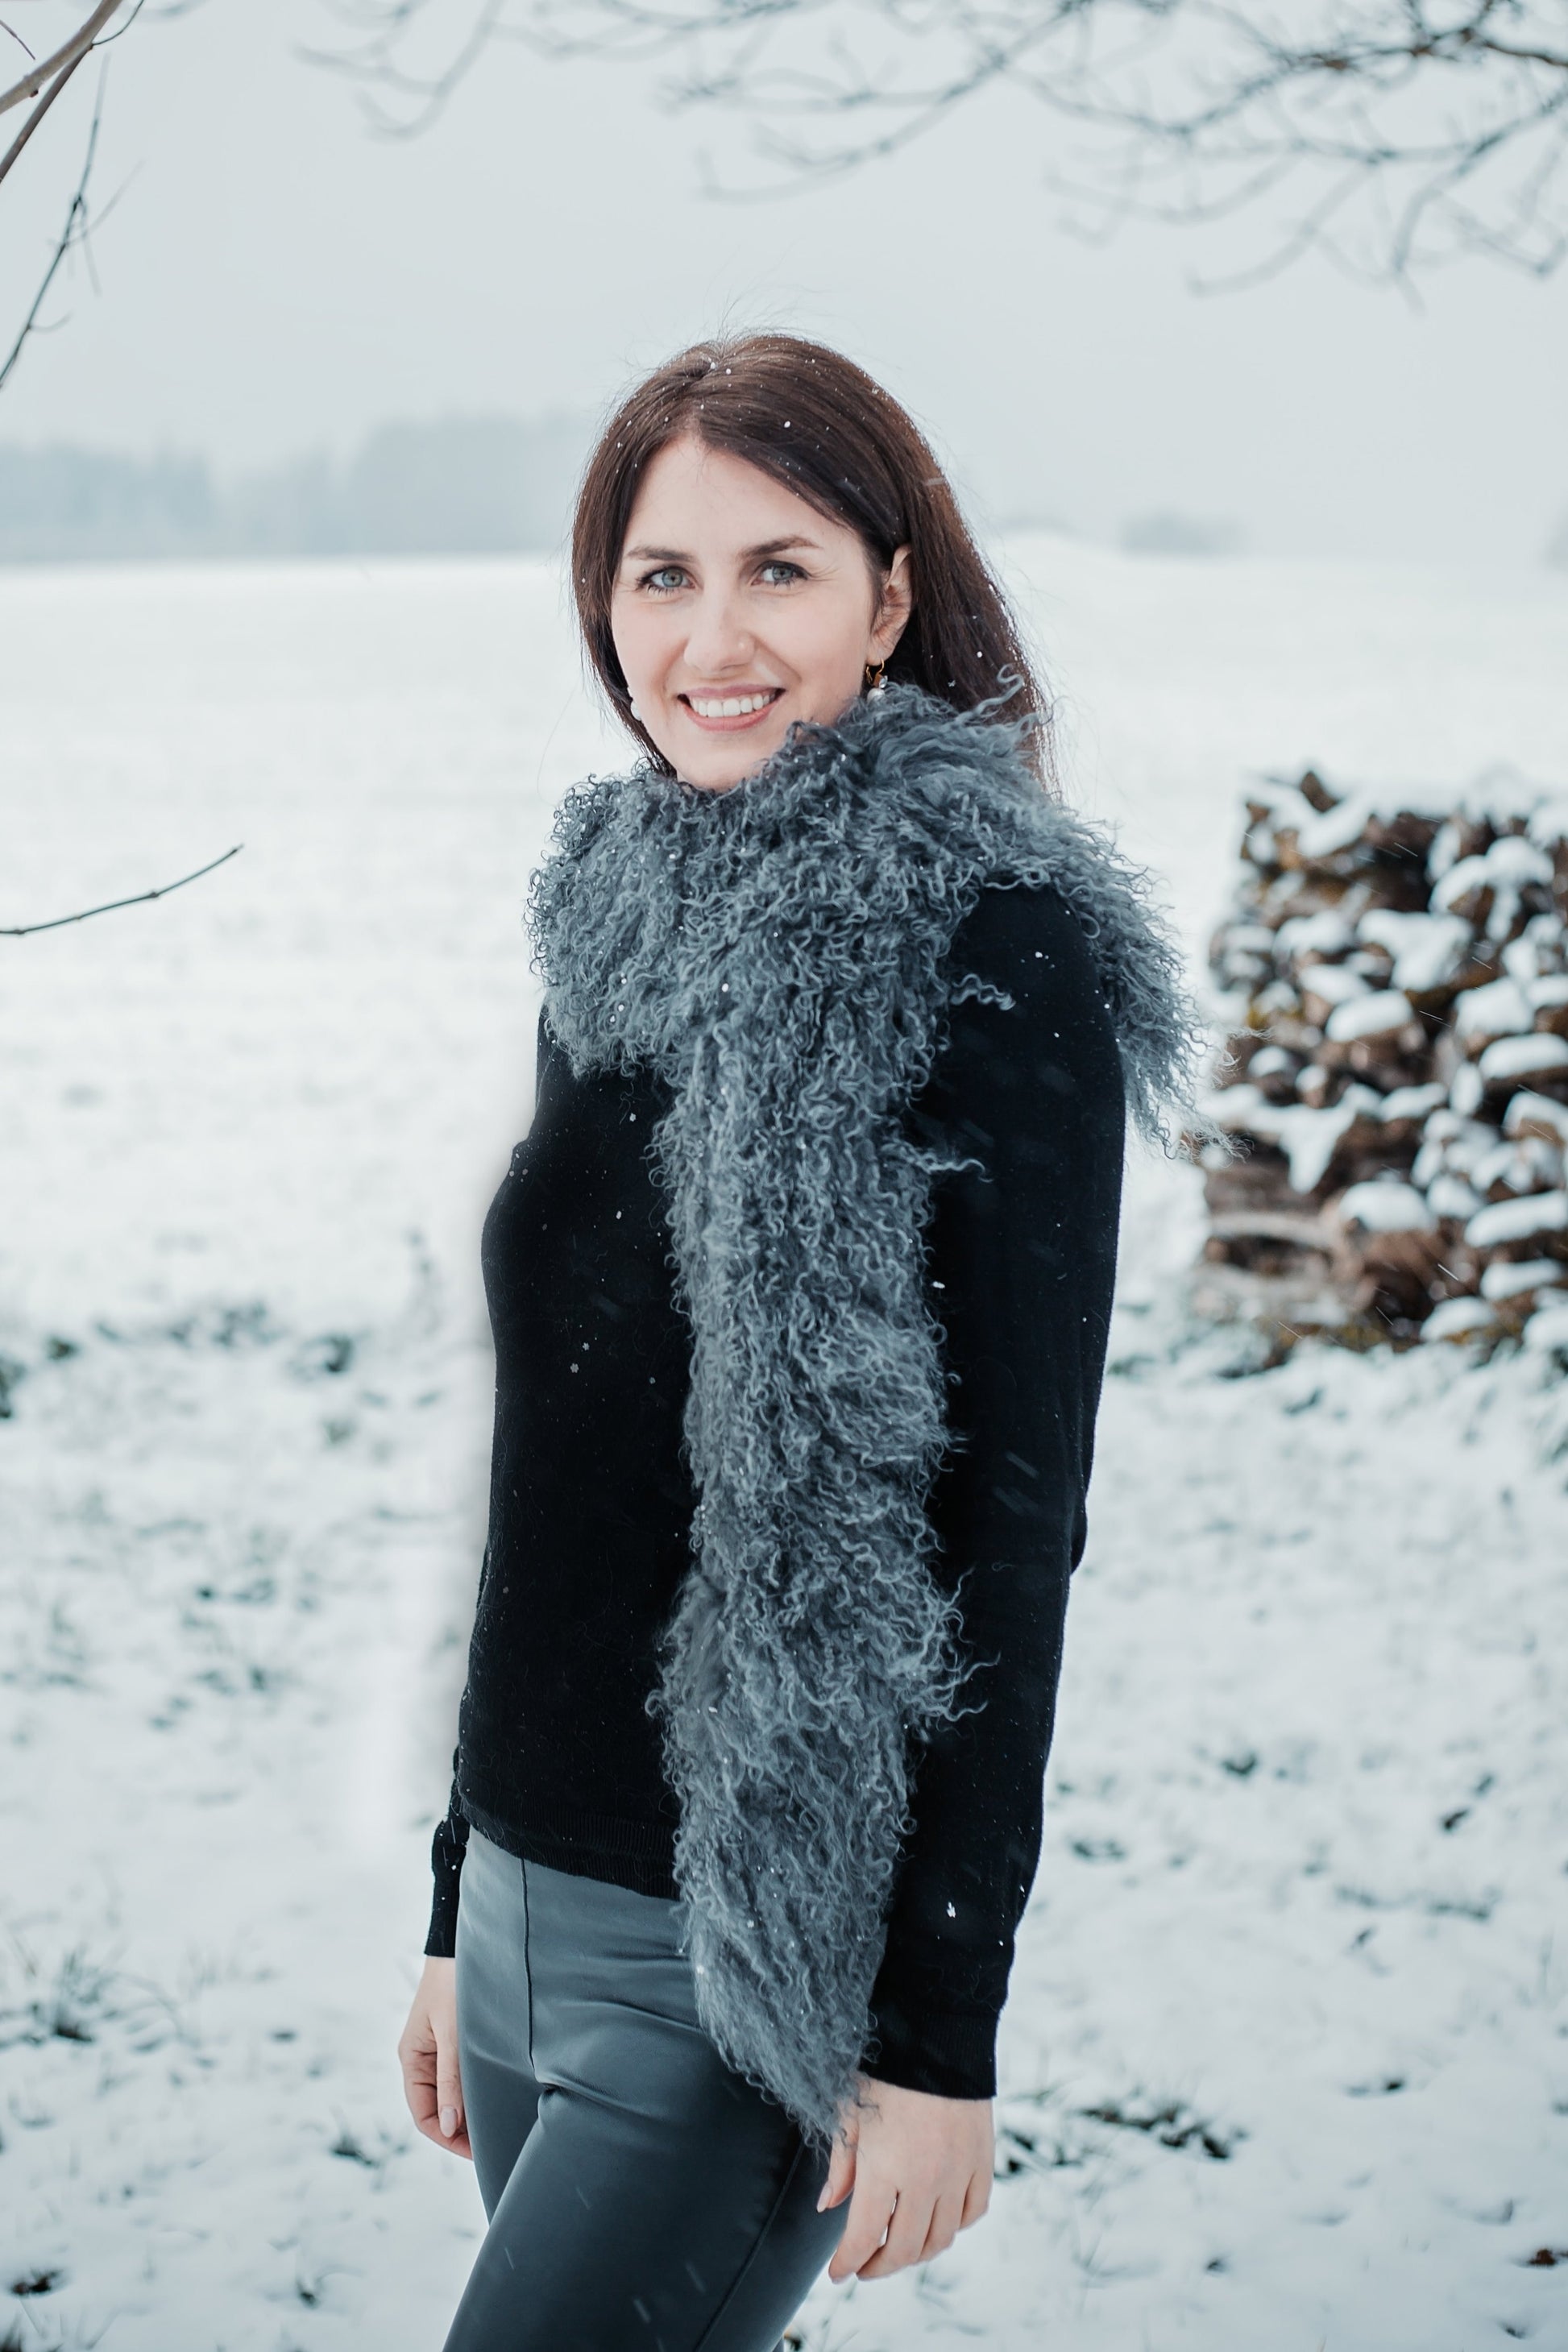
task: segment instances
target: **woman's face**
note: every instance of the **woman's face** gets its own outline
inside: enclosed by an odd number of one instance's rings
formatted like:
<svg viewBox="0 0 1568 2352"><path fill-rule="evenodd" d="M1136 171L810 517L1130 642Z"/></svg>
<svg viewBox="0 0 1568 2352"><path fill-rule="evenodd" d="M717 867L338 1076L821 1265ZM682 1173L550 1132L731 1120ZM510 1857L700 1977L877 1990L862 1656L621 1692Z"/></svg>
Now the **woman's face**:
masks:
<svg viewBox="0 0 1568 2352"><path fill-rule="evenodd" d="M612 635L639 719L678 776L700 789L726 791L767 760L796 720L833 721L858 694L867 665L883 662L897 643L910 612L908 549L899 549L886 583L875 577L862 540L751 464L686 436L667 446L649 465L632 510L612 602Z"/></svg>

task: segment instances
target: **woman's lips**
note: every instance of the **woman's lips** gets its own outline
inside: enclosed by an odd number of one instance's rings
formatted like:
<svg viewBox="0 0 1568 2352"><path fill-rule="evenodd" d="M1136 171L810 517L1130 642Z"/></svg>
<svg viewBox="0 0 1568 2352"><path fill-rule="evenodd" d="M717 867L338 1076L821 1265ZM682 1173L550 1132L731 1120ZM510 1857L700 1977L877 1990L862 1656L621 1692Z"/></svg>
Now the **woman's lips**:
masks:
<svg viewBox="0 0 1568 2352"><path fill-rule="evenodd" d="M777 688L760 688L725 695L717 694L695 696L685 692L678 698L694 722L706 731L742 731L755 725L769 714L784 690Z"/></svg>

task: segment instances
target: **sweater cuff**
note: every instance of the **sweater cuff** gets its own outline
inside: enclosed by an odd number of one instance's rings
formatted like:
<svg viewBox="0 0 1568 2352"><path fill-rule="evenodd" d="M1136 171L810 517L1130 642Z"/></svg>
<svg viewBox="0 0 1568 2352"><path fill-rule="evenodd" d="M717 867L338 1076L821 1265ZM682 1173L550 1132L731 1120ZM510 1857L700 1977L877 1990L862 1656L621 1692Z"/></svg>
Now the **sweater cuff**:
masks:
<svg viewBox="0 0 1568 2352"><path fill-rule="evenodd" d="M994 2011L954 2011L893 1996L879 1997L872 2017L873 2030L860 2070L871 2079L942 2097L963 2100L989 2100L996 2095L995 2049L999 2019Z"/></svg>
<svg viewBox="0 0 1568 2352"><path fill-rule="evenodd" d="M424 1950L426 1957L454 1958L461 1873L468 1826L455 1808L437 1828L432 1843L433 1896L428 1930Z"/></svg>
<svg viewBox="0 0 1568 2352"><path fill-rule="evenodd" d="M437 1890L424 1948L424 1957L455 1958L457 1907L455 1899L448 1906L443 1902L441 1892Z"/></svg>

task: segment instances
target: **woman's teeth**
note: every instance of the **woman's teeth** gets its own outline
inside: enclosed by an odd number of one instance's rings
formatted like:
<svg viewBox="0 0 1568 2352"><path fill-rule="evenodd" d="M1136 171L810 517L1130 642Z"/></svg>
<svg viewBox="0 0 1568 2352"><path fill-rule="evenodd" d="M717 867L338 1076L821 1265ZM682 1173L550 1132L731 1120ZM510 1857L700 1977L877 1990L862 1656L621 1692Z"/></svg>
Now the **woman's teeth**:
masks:
<svg viewBox="0 0 1568 2352"><path fill-rule="evenodd" d="M777 697L775 691L721 698L689 697L691 708L697 715L705 719L721 719L750 715L768 706Z"/></svg>

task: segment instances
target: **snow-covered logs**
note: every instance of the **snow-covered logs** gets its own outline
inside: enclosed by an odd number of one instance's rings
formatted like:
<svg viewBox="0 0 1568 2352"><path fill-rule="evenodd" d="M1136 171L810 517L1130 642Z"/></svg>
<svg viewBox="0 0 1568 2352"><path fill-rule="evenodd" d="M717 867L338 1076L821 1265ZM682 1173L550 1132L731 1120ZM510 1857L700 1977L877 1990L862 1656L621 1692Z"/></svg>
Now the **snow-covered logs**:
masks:
<svg viewBox="0 0 1568 2352"><path fill-rule="evenodd" d="M1529 1343L1568 1348L1568 797L1501 778L1447 800L1423 791L1342 795L1309 772L1297 785L1268 784L1249 794L1237 895L1211 947L1211 970L1226 1001L1233 1060L1206 1108L1239 1151L1205 1153L1209 1231L1196 1298L1207 1310L1274 1321L1283 1337L1312 1328L1359 1344L1524 1336Z"/></svg>

